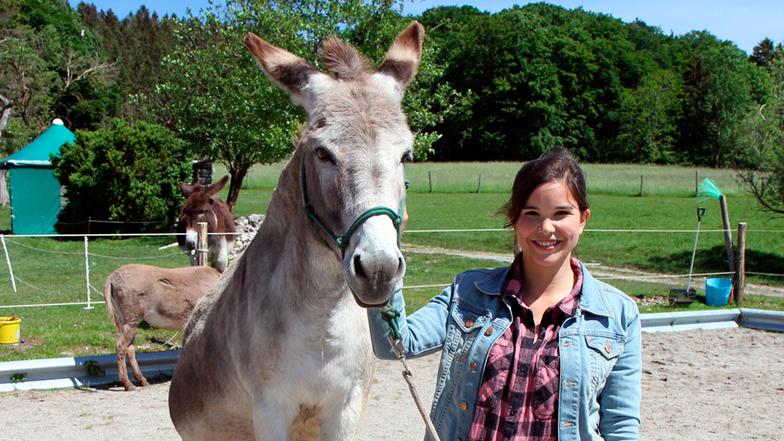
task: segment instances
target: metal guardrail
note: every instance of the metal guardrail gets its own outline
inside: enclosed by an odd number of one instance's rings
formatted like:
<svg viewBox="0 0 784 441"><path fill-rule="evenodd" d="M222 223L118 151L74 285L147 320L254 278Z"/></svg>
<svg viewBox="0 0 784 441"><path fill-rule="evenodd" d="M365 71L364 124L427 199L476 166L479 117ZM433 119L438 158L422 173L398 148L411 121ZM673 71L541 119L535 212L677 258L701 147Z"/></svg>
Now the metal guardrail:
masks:
<svg viewBox="0 0 784 441"><path fill-rule="evenodd" d="M0 392L35 389L49 389L73 387L89 387L112 384L117 382L116 358L114 354L106 355L0 362ZM641 314L642 332L674 332L698 329L719 329L743 327L784 332L784 311L770 311L743 308L739 309L706 310L668 313L653 313ZM158 375L172 376L180 354L179 350L158 352L137 353L137 361L146 377L153 378Z"/></svg>
<svg viewBox="0 0 784 441"><path fill-rule="evenodd" d="M690 330L695 329L713 329L734 328L738 328L738 321L742 314L742 309L737 309L707 310L665 313L653 313L641 314L641 323L643 332L673 332Z"/></svg>
<svg viewBox="0 0 784 441"><path fill-rule="evenodd" d="M740 322L740 326L749 328L780 332L784 332L784 311L769 311L743 308L741 311Z"/></svg>
<svg viewBox="0 0 784 441"><path fill-rule="evenodd" d="M70 357L4 362L0 362L0 392L6 392L16 390L43 389L51 389L73 387L90 387L118 382L116 357L113 353L109 355ZM136 355L139 365L146 377L151 378L162 374L171 377L180 353L179 349L170 351L139 353Z"/></svg>

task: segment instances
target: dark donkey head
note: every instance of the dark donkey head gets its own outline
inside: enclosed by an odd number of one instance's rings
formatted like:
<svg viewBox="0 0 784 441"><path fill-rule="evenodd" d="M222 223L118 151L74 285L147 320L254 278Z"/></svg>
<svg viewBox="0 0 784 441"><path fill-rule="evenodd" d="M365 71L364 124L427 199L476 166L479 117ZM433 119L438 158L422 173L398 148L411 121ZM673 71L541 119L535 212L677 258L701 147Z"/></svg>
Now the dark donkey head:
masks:
<svg viewBox="0 0 784 441"><path fill-rule="evenodd" d="M221 272L225 269L228 259L228 244L234 241L234 234L236 230L232 214L227 204L215 196L224 186L228 180L229 176L225 176L220 180L210 185L205 186L197 182L192 184L180 183L179 187L186 199L177 223L177 239L181 248L190 255L192 264L196 263L196 251L198 228L198 224L202 222L207 223L208 237L208 252L210 265ZM230 233L225 235L216 233Z"/></svg>

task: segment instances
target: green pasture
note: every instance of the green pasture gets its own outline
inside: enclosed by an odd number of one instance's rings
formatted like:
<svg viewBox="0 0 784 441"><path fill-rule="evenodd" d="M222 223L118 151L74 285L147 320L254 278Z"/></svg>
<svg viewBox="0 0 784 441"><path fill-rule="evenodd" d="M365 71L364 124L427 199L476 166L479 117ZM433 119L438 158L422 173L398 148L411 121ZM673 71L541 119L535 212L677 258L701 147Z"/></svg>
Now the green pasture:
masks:
<svg viewBox="0 0 784 441"><path fill-rule="evenodd" d="M582 164L591 193L627 196L639 196L642 176L643 195L694 196L696 183L708 177L727 195L747 193L736 177L736 171L727 169L713 169L701 167L689 167L627 164ZM406 171L410 192L461 193L506 193L510 190L514 177L522 163L506 162L451 162L449 163L417 163L407 164ZM243 188L254 189L275 188L281 170L285 165L284 161L276 164L254 166L244 181ZM225 168L216 164L213 175L218 178L226 174Z"/></svg>
<svg viewBox="0 0 784 441"><path fill-rule="evenodd" d="M706 208L696 256L695 273L727 272L723 233L714 231L722 228L718 201L693 198L694 169L645 166L586 165L592 213L576 255L594 268L625 268L665 274L687 274L691 255L698 204ZM512 255L513 238L510 230L473 232L426 232L422 230L465 229L502 229L504 220L497 212L504 203L518 163L446 164L409 164L406 175L412 184L407 199L410 219L402 243L408 266L406 286L439 285L405 290L409 311L415 310L452 280L455 274L470 268L500 266L500 262L435 254L406 253L406 247L412 245ZM21 315L23 346L0 346L0 361L20 359L112 353L116 331L106 314L100 293L106 275L122 264L133 262L172 267L188 265L188 259L175 247L164 247L174 242L174 236L89 240L90 295L95 309L83 310L85 305L0 309L0 316ZM0 305L83 302L86 298L84 240L5 237L18 286L14 294L6 265L0 261ZM734 236L738 222L747 222L747 272L784 274L784 218L761 211L754 200L735 181L732 171L698 170L699 180L708 175L727 195ZM282 164L254 167L240 195L234 214L265 213ZM663 303L670 288L685 288L686 278L646 282L607 280L633 296L651 300L641 304L642 311L672 311ZM136 340L139 351L165 350L165 341L179 342L179 335L171 331L141 330ZM774 296L747 295L745 306L772 309L784 309L784 300ZM748 274L748 283L784 286L783 277ZM0 208L0 231L10 229L9 208ZM644 196L639 197L639 172L646 175ZM695 283L700 296L705 296L701 280ZM476 193L479 173L483 175L480 192ZM690 308L709 308L701 302L695 302ZM667 230L649 232L613 230ZM217 169L214 176L223 176Z"/></svg>

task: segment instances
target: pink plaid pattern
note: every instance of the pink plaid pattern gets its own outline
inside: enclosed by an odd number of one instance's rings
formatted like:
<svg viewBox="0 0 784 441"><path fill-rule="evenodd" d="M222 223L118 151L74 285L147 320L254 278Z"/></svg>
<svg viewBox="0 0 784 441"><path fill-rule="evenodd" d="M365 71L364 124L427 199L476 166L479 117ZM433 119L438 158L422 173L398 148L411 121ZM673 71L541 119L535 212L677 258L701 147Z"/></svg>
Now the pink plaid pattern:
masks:
<svg viewBox="0 0 784 441"><path fill-rule="evenodd" d="M558 343L559 330L565 319L575 313L582 285L582 275L580 262L573 258L570 262L576 281L571 293L557 304L547 309L540 324L539 335L535 342L535 328L532 311L520 301L522 286L522 254L517 254L502 292L502 296L508 296L513 313L513 321L511 325L490 350L482 384L479 391L474 417L466 441L555 441L558 437L558 399L560 366Z"/></svg>

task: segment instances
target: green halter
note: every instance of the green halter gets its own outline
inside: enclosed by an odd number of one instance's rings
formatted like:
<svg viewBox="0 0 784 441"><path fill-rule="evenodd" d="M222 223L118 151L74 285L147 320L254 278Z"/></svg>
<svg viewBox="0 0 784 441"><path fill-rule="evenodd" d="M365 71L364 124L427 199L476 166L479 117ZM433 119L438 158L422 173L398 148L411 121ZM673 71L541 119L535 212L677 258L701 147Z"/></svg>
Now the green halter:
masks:
<svg viewBox="0 0 784 441"><path fill-rule="evenodd" d="M380 206L371 208L362 213L350 226L343 236L336 235L321 219L316 213L312 205L310 204L307 189L305 165L304 156L301 161L301 189L303 197L303 202L304 210L308 217L326 232L336 243L341 252L341 256L344 257L346 248L353 233L368 219L373 216L384 215L389 217L392 221L397 233L397 242L399 247L400 241L400 227L402 223L402 218L401 214L387 207ZM400 212L402 213L405 201L401 200Z"/></svg>

